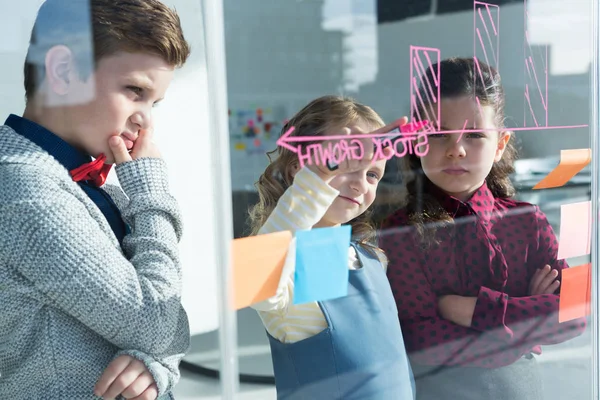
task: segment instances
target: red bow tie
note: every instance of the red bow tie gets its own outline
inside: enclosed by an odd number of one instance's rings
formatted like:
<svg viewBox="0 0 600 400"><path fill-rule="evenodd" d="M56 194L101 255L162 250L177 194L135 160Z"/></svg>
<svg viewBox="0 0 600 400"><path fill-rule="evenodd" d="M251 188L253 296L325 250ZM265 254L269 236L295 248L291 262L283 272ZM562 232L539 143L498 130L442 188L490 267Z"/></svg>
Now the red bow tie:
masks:
<svg viewBox="0 0 600 400"><path fill-rule="evenodd" d="M103 153L99 157L92 161L70 171L71 176L75 182L84 181L91 181L95 186L99 187L103 185L112 167L112 164L104 164L106 157Z"/></svg>

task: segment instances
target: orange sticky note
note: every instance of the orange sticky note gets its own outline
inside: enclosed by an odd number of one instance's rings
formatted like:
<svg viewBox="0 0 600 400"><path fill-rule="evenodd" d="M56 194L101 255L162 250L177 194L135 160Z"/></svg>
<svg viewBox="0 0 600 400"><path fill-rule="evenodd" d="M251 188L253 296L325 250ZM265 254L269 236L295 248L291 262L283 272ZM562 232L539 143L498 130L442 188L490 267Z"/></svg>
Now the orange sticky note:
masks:
<svg viewBox="0 0 600 400"><path fill-rule="evenodd" d="M267 299L275 295L292 236L291 232L283 231L274 233L243 238L233 240L232 247L232 278L233 288L232 292L234 308L237 310Z"/></svg>
<svg viewBox="0 0 600 400"><path fill-rule="evenodd" d="M583 265L567 268L562 270L562 277L560 294L559 313L559 321L560 323L587 316L591 314L591 263Z"/></svg>
<svg viewBox="0 0 600 400"><path fill-rule="evenodd" d="M558 260L562 259L590 254L591 238L591 201L581 202L561 205L560 228L560 237L558 251Z"/></svg>
<svg viewBox="0 0 600 400"><path fill-rule="evenodd" d="M560 164L537 184L532 189L540 189L558 187L562 186L565 184L585 167L591 160L591 149L576 149L572 150L561 150Z"/></svg>

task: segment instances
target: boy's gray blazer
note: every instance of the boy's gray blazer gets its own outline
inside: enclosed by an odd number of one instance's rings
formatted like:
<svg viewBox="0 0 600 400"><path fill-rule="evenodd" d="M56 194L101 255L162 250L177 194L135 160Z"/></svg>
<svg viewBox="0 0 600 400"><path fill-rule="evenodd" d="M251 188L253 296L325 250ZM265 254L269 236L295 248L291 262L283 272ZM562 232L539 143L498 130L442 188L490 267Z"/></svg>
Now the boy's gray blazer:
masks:
<svg viewBox="0 0 600 400"><path fill-rule="evenodd" d="M181 268L177 243L182 233L181 218L176 202L169 192L165 165L162 160L145 158L119 165L115 169L125 195L115 199L120 206L123 218L131 226L131 233L124 238L122 248L101 211L71 178L69 172L49 154L8 127L0 126L0 399L44 399L48 400L95 399L93 388L104 369L118 355L127 354L144 361L157 383L161 399L171 398L170 390L179 378L178 365L189 345L188 319L181 305ZM112 186L110 193L116 197L118 188Z"/></svg>

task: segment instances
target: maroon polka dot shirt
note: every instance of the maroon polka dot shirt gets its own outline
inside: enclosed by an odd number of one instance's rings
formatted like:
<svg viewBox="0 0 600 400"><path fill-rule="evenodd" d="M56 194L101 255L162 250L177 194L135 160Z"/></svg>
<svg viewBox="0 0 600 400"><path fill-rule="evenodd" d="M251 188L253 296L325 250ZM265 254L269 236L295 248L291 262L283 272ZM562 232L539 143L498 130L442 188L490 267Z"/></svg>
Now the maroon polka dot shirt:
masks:
<svg viewBox="0 0 600 400"><path fill-rule="evenodd" d="M408 216L404 209L399 210L385 220L380 233L381 246L389 257L388 276L396 302L407 351L415 363L426 365L456 365L492 368L508 365L530 352L541 354L540 346L559 343L581 334L586 326L585 318L558 324L559 294L529 296L528 291L530 280L536 269L547 265L560 271L568 266L564 260L557 260L558 242L546 217L537 206L509 199L494 198L485 184L465 203L436 190L432 193L455 220L454 226L437 229L434 234L438 244L422 249L417 231L408 224ZM450 294L477 297L471 328L466 328L444 319L438 313L437 298Z"/></svg>

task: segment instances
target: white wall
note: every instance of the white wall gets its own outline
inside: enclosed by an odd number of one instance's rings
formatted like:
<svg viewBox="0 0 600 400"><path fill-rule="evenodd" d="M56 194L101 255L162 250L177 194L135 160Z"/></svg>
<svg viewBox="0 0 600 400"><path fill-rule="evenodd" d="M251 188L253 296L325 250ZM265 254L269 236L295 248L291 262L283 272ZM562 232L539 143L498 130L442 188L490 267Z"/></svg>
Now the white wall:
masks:
<svg viewBox="0 0 600 400"><path fill-rule="evenodd" d="M178 73L169 91L167 101L156 110L156 125L159 145L170 167L170 177L173 191L180 204L184 216L185 232L181 244L181 252L184 270L183 302L189 317L192 334L201 333L218 328L217 265L213 227L215 223L214 202L219 200L214 197L212 181L215 176L212 169L219 154L212 154L209 142L209 135L207 79L201 2L186 0L163 0L167 4L176 8L181 18L184 33L192 48L190 59Z"/></svg>
<svg viewBox="0 0 600 400"><path fill-rule="evenodd" d="M181 18L185 34L192 47L192 54L186 65L178 71L163 103L155 110L156 130L156 139L168 164L172 191L179 201L184 217L184 235L180 246L184 272L183 302L189 316L192 333L196 334L216 329L218 325L216 263L213 234L214 218L213 206L215 200L212 191L212 160L219 155L211 154L209 143L207 89L207 78L200 1L178 0L166 0L166 4L176 7ZM12 2L5 0L0 5L0 79L0 119L4 120L9 113L21 115L24 108L23 65L32 25L41 0L23 0Z"/></svg>

